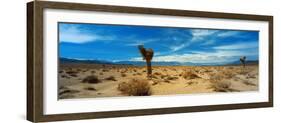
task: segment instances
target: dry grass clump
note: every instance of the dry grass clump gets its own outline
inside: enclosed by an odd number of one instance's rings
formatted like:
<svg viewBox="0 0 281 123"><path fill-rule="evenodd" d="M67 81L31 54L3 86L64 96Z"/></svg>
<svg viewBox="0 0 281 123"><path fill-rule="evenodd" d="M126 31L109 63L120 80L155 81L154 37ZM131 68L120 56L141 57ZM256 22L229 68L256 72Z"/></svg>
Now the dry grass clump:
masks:
<svg viewBox="0 0 281 123"><path fill-rule="evenodd" d="M165 79L170 80L175 80L179 78L177 77L175 77L169 76Z"/></svg>
<svg viewBox="0 0 281 123"><path fill-rule="evenodd" d="M92 87L87 87L83 89L91 91L96 91L96 89Z"/></svg>
<svg viewBox="0 0 281 123"><path fill-rule="evenodd" d="M158 72L154 72L156 73L153 73L153 75L158 75L156 76L162 75L162 74Z"/></svg>
<svg viewBox="0 0 281 123"><path fill-rule="evenodd" d="M70 78L66 75L61 75L62 78Z"/></svg>
<svg viewBox="0 0 281 123"><path fill-rule="evenodd" d="M128 75L124 73L121 73L122 78L123 77L126 77Z"/></svg>
<svg viewBox="0 0 281 123"><path fill-rule="evenodd" d="M143 79L131 79L131 80L127 82L123 82L118 85L118 90L122 91L121 92L130 96L147 96L151 95L151 86L148 81L149 80Z"/></svg>
<svg viewBox="0 0 281 123"><path fill-rule="evenodd" d="M190 71L185 71L180 75L184 78L187 79L191 79L200 78L194 71L188 70Z"/></svg>
<svg viewBox="0 0 281 123"><path fill-rule="evenodd" d="M81 91L75 90L64 90L60 92L59 95L61 95L67 93L74 94L75 93L79 93Z"/></svg>
<svg viewBox="0 0 281 123"><path fill-rule="evenodd" d="M81 81L84 83L89 83L93 84L101 82L98 78L98 77L94 75L89 75L91 76L88 76Z"/></svg>
<svg viewBox="0 0 281 123"><path fill-rule="evenodd" d="M73 70L69 71L66 71L67 74L77 74L79 72L75 71L71 71Z"/></svg>
<svg viewBox="0 0 281 123"><path fill-rule="evenodd" d="M251 86L256 86L256 84L249 82L251 81L245 80L242 82L246 85Z"/></svg>
<svg viewBox="0 0 281 123"><path fill-rule="evenodd" d="M227 81L219 81L217 82L216 82L212 84L212 89L213 87L214 91L219 92L230 92L232 91L231 87L230 89L231 83Z"/></svg>
<svg viewBox="0 0 281 123"><path fill-rule="evenodd" d="M104 79L106 80L117 81L114 76L110 76L106 78Z"/></svg>
<svg viewBox="0 0 281 123"><path fill-rule="evenodd" d="M102 72L109 72L109 70L107 69L103 69Z"/></svg>
<svg viewBox="0 0 281 123"><path fill-rule="evenodd" d="M78 72L76 71L66 71L66 72L69 76L76 77L77 77Z"/></svg>
<svg viewBox="0 0 281 123"><path fill-rule="evenodd" d="M170 83L170 80L166 79L164 79L165 84L166 83Z"/></svg>
<svg viewBox="0 0 281 123"><path fill-rule="evenodd" d="M247 74L246 78L248 79L252 78L250 79L255 79L257 77L253 74Z"/></svg>
<svg viewBox="0 0 281 123"><path fill-rule="evenodd" d="M157 75L153 74L152 73L151 78L156 79L158 79Z"/></svg>
<svg viewBox="0 0 281 123"><path fill-rule="evenodd" d="M213 88L215 92L230 92L234 90L230 88L231 84L229 81L227 81L223 80L223 76L219 75L215 75L210 78L211 84L212 82L211 88Z"/></svg>
<svg viewBox="0 0 281 123"><path fill-rule="evenodd" d="M198 84L198 82L191 81L186 84L190 85Z"/></svg>

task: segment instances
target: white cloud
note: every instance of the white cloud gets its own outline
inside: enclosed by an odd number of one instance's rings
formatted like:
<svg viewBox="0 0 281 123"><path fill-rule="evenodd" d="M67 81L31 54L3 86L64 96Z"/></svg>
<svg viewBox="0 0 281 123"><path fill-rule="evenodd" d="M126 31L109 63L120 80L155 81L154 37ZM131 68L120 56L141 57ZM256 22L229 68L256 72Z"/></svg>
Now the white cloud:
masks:
<svg viewBox="0 0 281 123"><path fill-rule="evenodd" d="M191 33L192 31L192 36L193 36L191 40L191 42L202 42L206 40L208 38L210 37L208 36L212 36L216 33L220 31L216 30L213 30L201 29L192 29Z"/></svg>
<svg viewBox="0 0 281 123"><path fill-rule="evenodd" d="M195 54L184 54L180 55L171 55L161 56L157 56L153 58L153 61L158 62L179 62L183 63L185 62L202 63L210 63L225 62L229 60L229 58L232 58L232 56L219 56L211 55ZM144 60L140 57L135 57L137 58L132 58L131 61L140 61Z"/></svg>
<svg viewBox="0 0 281 123"><path fill-rule="evenodd" d="M188 43L178 45L174 45L169 47L172 51L173 52L180 50L190 45L190 43L186 42Z"/></svg>
<svg viewBox="0 0 281 123"><path fill-rule="evenodd" d="M227 50L233 50L242 49L246 49L257 48L258 46L258 42L246 42L244 43L240 43L236 44L226 45L214 47L214 49Z"/></svg>
<svg viewBox="0 0 281 123"><path fill-rule="evenodd" d="M242 56L251 56L258 55L258 52L254 51L255 50L248 52L244 52L239 50L235 50L229 51L220 50L215 52L210 52L194 51L193 54L174 54L170 55L158 56L153 57L153 61L160 62L160 61L169 62L179 62L183 63L184 62L203 63L210 63L227 62L234 61L239 59L241 55ZM129 60L133 61L140 61L144 60L140 57L136 57Z"/></svg>
<svg viewBox="0 0 281 123"><path fill-rule="evenodd" d="M236 36L240 36L237 34L241 33L238 31L225 31L227 32L222 32L217 34L218 37L225 37Z"/></svg>
<svg viewBox="0 0 281 123"><path fill-rule="evenodd" d="M138 40L135 38L130 38L125 40L131 41L124 45L129 46L134 46L143 45L154 42L159 41L161 40L159 39L150 39Z"/></svg>
<svg viewBox="0 0 281 123"><path fill-rule="evenodd" d="M217 32L219 32L217 30L213 30L203 29L192 29L192 35L196 37L201 36L207 36L212 35Z"/></svg>
<svg viewBox="0 0 281 123"><path fill-rule="evenodd" d="M74 25L65 27L64 26L60 27L60 31L59 40L61 42L78 43L84 43L91 42L99 40L111 40L114 38L111 36L103 36L92 33L87 32L86 34L86 32L82 32L79 28L78 26L72 26Z"/></svg>

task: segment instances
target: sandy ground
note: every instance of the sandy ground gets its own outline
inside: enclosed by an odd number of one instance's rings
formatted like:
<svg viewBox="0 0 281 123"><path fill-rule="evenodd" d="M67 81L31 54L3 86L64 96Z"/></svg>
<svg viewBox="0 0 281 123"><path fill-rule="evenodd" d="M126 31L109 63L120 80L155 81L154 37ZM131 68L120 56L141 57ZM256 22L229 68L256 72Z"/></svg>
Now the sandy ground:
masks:
<svg viewBox="0 0 281 123"><path fill-rule="evenodd" d="M118 88L119 84L130 81L137 78L146 79L149 83L151 95L166 95L181 94L204 93L229 92L258 91L258 65L251 65L244 68L241 66L175 66L153 66L153 74L151 79L147 79L146 68L145 66L141 67L118 65L61 65L59 72L59 92L58 90L59 99L84 98L109 97L124 96L129 96L121 92ZM84 80L89 76L96 76L99 82L95 83L89 83Z"/></svg>

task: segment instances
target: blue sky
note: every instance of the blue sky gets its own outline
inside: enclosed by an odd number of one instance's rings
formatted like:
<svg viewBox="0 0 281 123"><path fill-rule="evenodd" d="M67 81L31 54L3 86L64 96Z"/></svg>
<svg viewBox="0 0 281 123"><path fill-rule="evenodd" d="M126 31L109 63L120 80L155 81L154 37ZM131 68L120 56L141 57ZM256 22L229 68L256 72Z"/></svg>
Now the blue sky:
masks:
<svg viewBox="0 0 281 123"><path fill-rule="evenodd" d="M181 28L167 27L136 26L114 25L65 23L59 23L59 53L60 57L79 59L106 60L107 61L142 61L142 59L137 48L137 45L142 44L147 48L152 48L154 51L153 61L162 61L206 63L229 62L236 61L242 56L246 56L248 60L258 60L258 47L259 33L258 31L226 30L204 29Z"/></svg>

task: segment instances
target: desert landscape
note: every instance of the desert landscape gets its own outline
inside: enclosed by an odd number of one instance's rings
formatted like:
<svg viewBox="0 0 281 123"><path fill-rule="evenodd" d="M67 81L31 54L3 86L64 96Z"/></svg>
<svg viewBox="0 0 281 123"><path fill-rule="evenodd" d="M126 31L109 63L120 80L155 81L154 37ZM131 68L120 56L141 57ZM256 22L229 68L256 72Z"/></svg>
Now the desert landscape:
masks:
<svg viewBox="0 0 281 123"><path fill-rule="evenodd" d="M153 66L152 71L152 77L147 77L146 70L146 66L119 65L101 64L92 64L70 63L68 64L60 64L59 77L59 88L58 95L59 99L87 98L106 97L131 96L142 96L165 95L184 94L205 93L228 92L258 91L258 65L249 65L244 68L242 65L224 66Z"/></svg>
<svg viewBox="0 0 281 123"><path fill-rule="evenodd" d="M259 31L245 30L217 29L180 27L152 26L103 24L82 23L60 22L59 27L58 76L58 99L93 98L109 97L138 96L172 95L181 94L201 94L228 93L241 92L258 91L259 87Z"/></svg>

